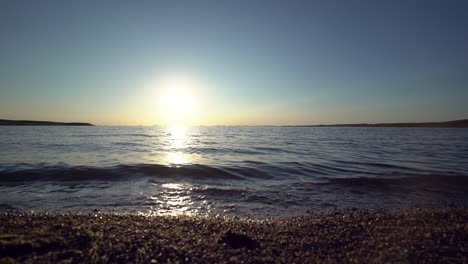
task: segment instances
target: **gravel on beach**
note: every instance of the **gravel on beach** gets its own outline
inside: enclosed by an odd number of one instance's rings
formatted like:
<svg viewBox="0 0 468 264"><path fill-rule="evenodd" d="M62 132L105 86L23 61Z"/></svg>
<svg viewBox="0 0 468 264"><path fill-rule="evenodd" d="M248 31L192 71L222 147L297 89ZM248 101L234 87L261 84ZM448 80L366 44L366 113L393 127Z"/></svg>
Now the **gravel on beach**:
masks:
<svg viewBox="0 0 468 264"><path fill-rule="evenodd" d="M424 209L368 211L364 210L340 211L296 217L276 219L249 219L214 217L164 216L146 216L130 214L64 214L9 212L0 213L0 263L45 263L49 262L76 263L116 262L124 263L282 263L353 262L357 263L378 262L412 262L425 263L439 262L468 263L468 209L457 208Z"/></svg>

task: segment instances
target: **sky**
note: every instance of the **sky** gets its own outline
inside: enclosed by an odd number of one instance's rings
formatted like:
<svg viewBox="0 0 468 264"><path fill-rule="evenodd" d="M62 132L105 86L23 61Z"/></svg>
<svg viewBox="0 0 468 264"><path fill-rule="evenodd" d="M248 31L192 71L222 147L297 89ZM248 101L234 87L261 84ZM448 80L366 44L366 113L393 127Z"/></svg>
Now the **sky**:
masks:
<svg viewBox="0 0 468 264"><path fill-rule="evenodd" d="M161 125L175 123L194 125L288 125L354 123L440 121L468 118L468 2L463 0L385 1L374 0L312 1L242 1L45 1L1 0L0 5L0 119L17 119L86 122L101 125Z"/></svg>

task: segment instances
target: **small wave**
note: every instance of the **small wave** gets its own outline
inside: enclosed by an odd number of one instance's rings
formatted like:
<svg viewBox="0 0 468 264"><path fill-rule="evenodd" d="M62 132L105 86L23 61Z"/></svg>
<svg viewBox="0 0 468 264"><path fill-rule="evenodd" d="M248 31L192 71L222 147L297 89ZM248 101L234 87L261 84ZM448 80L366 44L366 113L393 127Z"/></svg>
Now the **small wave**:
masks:
<svg viewBox="0 0 468 264"><path fill-rule="evenodd" d="M133 133L103 133L101 134L78 134L73 136L76 137L83 137L87 138L94 137L146 137L150 138L155 136L149 134Z"/></svg>
<svg viewBox="0 0 468 264"><path fill-rule="evenodd" d="M352 169L349 167L342 167L327 165L315 163L313 163L306 167L304 170L315 171L320 173L321 174L328 174L332 175L341 174L345 174L349 175L362 173L362 170Z"/></svg>
<svg viewBox="0 0 468 264"><path fill-rule="evenodd" d="M145 134L121 134L121 136L125 136L138 137L144 137L149 138L154 137L153 135Z"/></svg>
<svg viewBox="0 0 468 264"><path fill-rule="evenodd" d="M51 167L35 169L28 169L5 172L0 172L0 183L15 183L37 181L81 181L104 180L115 180L121 178L123 175L112 169L107 169L88 167L82 167L80 166L74 167L54 166L56 167Z"/></svg>
<svg viewBox="0 0 468 264"><path fill-rule="evenodd" d="M409 176L390 178L383 177L379 178L375 177L362 177L340 178L321 178L328 182L317 183L320 185L326 185L335 184L353 187L372 188L380 189L389 188L416 188L439 187L468 187L468 176L462 175L440 175L442 174L418 175L414 174Z"/></svg>
<svg viewBox="0 0 468 264"><path fill-rule="evenodd" d="M121 181L135 179L140 177L169 178L182 178L206 180L243 180L247 177L256 177L256 174L248 169L243 174L241 169L233 168L232 172L229 168L209 166L194 164L195 165L169 166L154 164L140 164L138 165L120 165L112 167L96 167L74 166L61 165L36 168L18 169L5 171L0 171L0 184L19 184L36 181L65 182L107 181Z"/></svg>
<svg viewBox="0 0 468 264"><path fill-rule="evenodd" d="M137 147L144 147L147 145L143 144L134 142L117 142L113 144L120 146Z"/></svg>
<svg viewBox="0 0 468 264"><path fill-rule="evenodd" d="M235 166L233 167L227 167L222 169L226 171L226 172L243 177L253 178L270 179L274 177L269 173L267 172L266 171L251 167L243 166Z"/></svg>
<svg viewBox="0 0 468 264"><path fill-rule="evenodd" d="M206 155L207 154L228 154L247 155L260 155L265 154L262 152L249 149L235 148L225 148L205 147L189 147L184 150L188 153L193 153Z"/></svg>
<svg viewBox="0 0 468 264"><path fill-rule="evenodd" d="M123 165L119 166L122 170L131 172L134 174L141 174L147 176L172 177L170 178L179 177L187 178L204 179L225 179L240 180L245 178L234 174L220 168L209 166L196 164L192 165L176 166L178 167L170 166L147 164L133 166L131 165Z"/></svg>
<svg viewBox="0 0 468 264"><path fill-rule="evenodd" d="M360 165L366 167L371 167L387 169L403 170L410 171L420 171L422 170L412 167L404 166L400 165L396 165L387 163L373 162L361 162L351 161L335 160L335 162L353 165Z"/></svg>
<svg viewBox="0 0 468 264"><path fill-rule="evenodd" d="M253 147L253 149L259 151L259 153L263 154L280 153L285 153L298 154L298 152L296 151L291 150L287 148L266 147L265 147Z"/></svg>
<svg viewBox="0 0 468 264"><path fill-rule="evenodd" d="M198 193L203 195L218 196L226 197L226 196L230 197L235 196L241 196L247 193L248 193L248 191L244 189L227 188L215 187L210 187L206 188L199 188L193 189L193 193Z"/></svg>

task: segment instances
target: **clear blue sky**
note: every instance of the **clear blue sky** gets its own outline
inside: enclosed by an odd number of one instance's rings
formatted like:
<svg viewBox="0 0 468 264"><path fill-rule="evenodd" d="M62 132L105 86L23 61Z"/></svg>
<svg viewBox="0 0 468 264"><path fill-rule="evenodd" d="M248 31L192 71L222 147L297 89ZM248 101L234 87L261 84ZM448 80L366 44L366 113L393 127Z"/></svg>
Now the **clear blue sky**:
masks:
<svg viewBox="0 0 468 264"><path fill-rule="evenodd" d="M264 125L369 122L440 121L468 118L468 2L460 0L420 1L355 1L351 0L335 1L99 1L20 1L2 0L0 4L0 118L90 122L109 125L160 124L162 120L157 80L169 75L188 76L204 84L191 89L197 94L198 117L191 120L193 124Z"/></svg>

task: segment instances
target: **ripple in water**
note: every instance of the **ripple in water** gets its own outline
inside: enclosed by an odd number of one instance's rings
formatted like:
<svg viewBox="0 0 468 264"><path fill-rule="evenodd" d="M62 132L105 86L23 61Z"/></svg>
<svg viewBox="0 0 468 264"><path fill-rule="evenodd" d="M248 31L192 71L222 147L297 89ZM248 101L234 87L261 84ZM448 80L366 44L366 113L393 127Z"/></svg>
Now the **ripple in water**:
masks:
<svg viewBox="0 0 468 264"><path fill-rule="evenodd" d="M468 129L424 128L359 128L297 127L198 127L186 128L134 127L0 127L0 210L92 211L95 207L103 211L136 212L148 214L235 215L259 217L292 215L335 208L388 208L440 206L455 204L467 205L468 197Z"/></svg>

